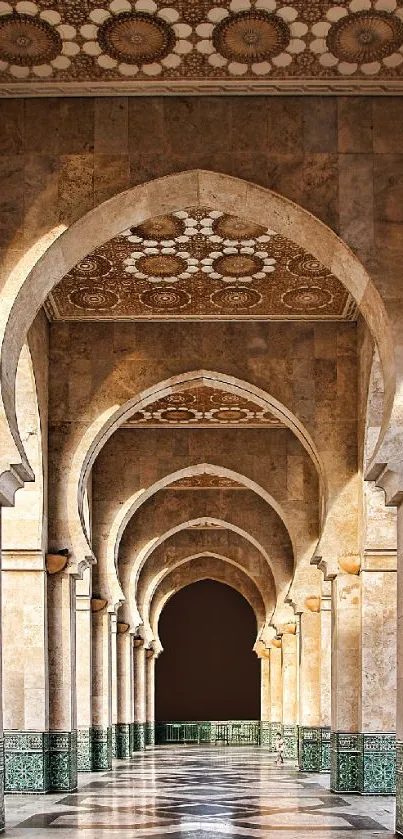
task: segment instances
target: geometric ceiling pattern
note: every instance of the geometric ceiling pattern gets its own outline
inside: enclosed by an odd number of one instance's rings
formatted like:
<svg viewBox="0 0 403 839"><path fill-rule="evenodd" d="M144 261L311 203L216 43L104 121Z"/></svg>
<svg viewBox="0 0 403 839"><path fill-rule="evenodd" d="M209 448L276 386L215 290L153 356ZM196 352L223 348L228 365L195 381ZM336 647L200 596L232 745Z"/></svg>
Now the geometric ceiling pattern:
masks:
<svg viewBox="0 0 403 839"><path fill-rule="evenodd" d="M284 427L280 420L251 399L227 391L205 386L199 386L180 391L176 391L156 401L132 415L124 424L124 428L153 427L217 427L226 426L249 427L278 428Z"/></svg>
<svg viewBox="0 0 403 839"><path fill-rule="evenodd" d="M227 489L247 489L244 485L230 478L222 476L204 473L197 475L184 477L174 482L167 487L167 489L175 490L192 489Z"/></svg>
<svg viewBox="0 0 403 839"><path fill-rule="evenodd" d="M45 306L49 319L82 320L147 320L204 319L355 320L357 312L354 302L338 279L310 254L272 230L208 208L188 208L173 214L150 219L138 226L130 228L96 249L71 270L51 293Z"/></svg>
<svg viewBox="0 0 403 839"><path fill-rule="evenodd" d="M113 0L8 0L0 0L0 84L4 95L22 92L45 85L47 93L64 93L82 87L84 95L96 92L97 84L116 92L116 82L127 83L133 91L158 90L158 83L167 91L183 90L184 81L197 92L227 83L234 86L263 84L266 89L294 79L296 90L322 81L336 91L339 82L359 86L366 80L383 82L383 90L403 81L403 0L295 0L289 3L278 0Z"/></svg>

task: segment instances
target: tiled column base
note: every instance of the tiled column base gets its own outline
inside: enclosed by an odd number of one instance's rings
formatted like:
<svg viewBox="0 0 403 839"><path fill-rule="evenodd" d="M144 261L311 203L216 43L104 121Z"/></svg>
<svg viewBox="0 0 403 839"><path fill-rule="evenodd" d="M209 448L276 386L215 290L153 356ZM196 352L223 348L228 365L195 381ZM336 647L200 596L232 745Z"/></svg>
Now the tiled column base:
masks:
<svg viewBox="0 0 403 839"><path fill-rule="evenodd" d="M398 740L396 743L396 829L396 834L403 836L403 742Z"/></svg>
<svg viewBox="0 0 403 839"><path fill-rule="evenodd" d="M113 759L117 758L117 754L116 733L116 724L112 725L112 759Z"/></svg>
<svg viewBox="0 0 403 839"><path fill-rule="evenodd" d="M147 722L145 726L145 742L146 746L153 745L155 745L155 724L152 722Z"/></svg>
<svg viewBox="0 0 403 839"><path fill-rule="evenodd" d="M145 723L134 722L133 725L133 740L132 747L133 751L140 751L145 749Z"/></svg>
<svg viewBox="0 0 403 839"><path fill-rule="evenodd" d="M361 750L360 735L357 733L344 733L332 731L330 737L330 789L334 792L359 792L360 762Z"/></svg>
<svg viewBox="0 0 403 839"><path fill-rule="evenodd" d="M298 755L298 726L294 725L283 725L282 729L283 731L283 738L285 742L285 758L292 759L297 759Z"/></svg>
<svg viewBox="0 0 403 839"><path fill-rule="evenodd" d="M4 780L6 793L45 793L49 791L49 732L11 731L4 731L4 738L5 774Z"/></svg>
<svg viewBox="0 0 403 839"><path fill-rule="evenodd" d="M359 785L359 791L363 794L394 794L396 790L396 740L394 734L365 734L360 735L361 753L359 766L360 770Z"/></svg>
<svg viewBox="0 0 403 839"><path fill-rule="evenodd" d="M77 789L77 732L43 732L9 731L5 733L5 791L11 793L46 793L52 791L73 791Z"/></svg>
<svg viewBox="0 0 403 839"><path fill-rule="evenodd" d="M92 771L92 730L89 726L84 728L79 728L77 732L77 768L79 772L87 772Z"/></svg>
<svg viewBox="0 0 403 839"><path fill-rule="evenodd" d="M4 830L5 824L4 792L4 740L2 736L0 736L0 830L1 834Z"/></svg>
<svg viewBox="0 0 403 839"><path fill-rule="evenodd" d="M92 726L92 767L93 771L104 771L112 768L112 727Z"/></svg>
<svg viewBox="0 0 403 839"><path fill-rule="evenodd" d="M77 731L71 731L69 732L49 732L49 785L50 791L75 791L77 788Z"/></svg>
<svg viewBox="0 0 403 839"><path fill-rule="evenodd" d="M116 758L121 759L125 759L130 758L132 749L131 746L130 725L125 723L118 723L115 727Z"/></svg>
<svg viewBox="0 0 403 839"><path fill-rule="evenodd" d="M325 772L329 771L329 749L330 729L319 727L311 727L299 726L299 744L298 753L299 767L301 771L310 772Z"/></svg>
<svg viewBox="0 0 403 839"><path fill-rule="evenodd" d="M260 741L261 745L270 748L271 744L271 723L268 721L261 721L260 728Z"/></svg>

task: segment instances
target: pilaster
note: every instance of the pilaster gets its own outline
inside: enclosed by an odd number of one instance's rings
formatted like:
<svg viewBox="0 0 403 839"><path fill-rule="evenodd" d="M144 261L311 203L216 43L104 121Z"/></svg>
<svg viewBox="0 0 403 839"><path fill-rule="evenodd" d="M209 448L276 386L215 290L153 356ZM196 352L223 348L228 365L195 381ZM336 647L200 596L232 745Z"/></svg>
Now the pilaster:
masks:
<svg viewBox="0 0 403 839"><path fill-rule="evenodd" d="M92 644L93 654L92 677L92 767L93 771L104 771L112 768L112 707L111 703L112 695L112 655L111 632L111 615L107 609L107 601L99 598L92 598L91 604L92 614Z"/></svg>
<svg viewBox="0 0 403 839"><path fill-rule="evenodd" d="M79 647L76 652L77 714L77 763L78 771L92 771L92 737L91 733L92 725L92 629L91 596L91 569L87 568L84 572L82 580L78 580L76 584L76 633L79 640Z"/></svg>
<svg viewBox="0 0 403 839"><path fill-rule="evenodd" d="M296 759L298 755L298 736L297 715L298 711L297 688L297 638L295 632L295 626L290 626L289 631L283 633L282 638L282 669L283 697L282 704L283 736L285 743L285 754L286 758Z"/></svg>
<svg viewBox="0 0 403 839"><path fill-rule="evenodd" d="M146 742L146 659L143 639L135 638L133 643L134 681L134 715L133 738L133 751L144 750Z"/></svg>
<svg viewBox="0 0 403 839"><path fill-rule="evenodd" d="M129 625L118 620L116 637L117 651L117 720L115 732L116 750L116 757L120 759L130 758L133 748L133 656L132 637L129 631Z"/></svg>
<svg viewBox="0 0 403 839"><path fill-rule="evenodd" d="M146 716L145 739L145 745L155 745L155 654L153 649L146 649Z"/></svg>

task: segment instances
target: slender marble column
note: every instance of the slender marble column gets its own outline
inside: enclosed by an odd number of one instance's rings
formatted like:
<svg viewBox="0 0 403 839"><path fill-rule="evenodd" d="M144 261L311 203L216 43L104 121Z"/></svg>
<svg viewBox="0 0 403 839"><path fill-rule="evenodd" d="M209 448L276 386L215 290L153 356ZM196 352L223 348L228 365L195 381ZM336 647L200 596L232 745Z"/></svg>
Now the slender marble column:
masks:
<svg viewBox="0 0 403 839"><path fill-rule="evenodd" d="M117 757L116 739L117 733L116 727L117 725L117 619L115 614L111 614L111 621L110 625L111 637L111 712L112 734L112 756Z"/></svg>
<svg viewBox="0 0 403 839"><path fill-rule="evenodd" d="M270 710L271 732L271 747L273 750L274 744L275 734L282 729L283 716L282 699L283 692L282 681L282 663L281 640L276 640L272 642L270 650Z"/></svg>
<svg viewBox="0 0 403 839"><path fill-rule="evenodd" d="M339 573L332 583L332 641L331 688L332 694L330 751L331 773L330 785L333 791L354 792L359 791L360 737L359 732L360 720L359 716L361 687L361 580L357 574Z"/></svg>
<svg viewBox="0 0 403 839"><path fill-rule="evenodd" d="M147 649L146 652L146 732L145 737L146 741L146 745L155 745L155 655L153 649Z"/></svg>
<svg viewBox="0 0 403 839"><path fill-rule="evenodd" d="M283 691L283 707L282 712L283 730L283 734L286 744L286 756L290 758L296 758L298 749L297 736L298 708L297 685L297 634L285 633L282 636L282 669Z"/></svg>
<svg viewBox="0 0 403 839"><path fill-rule="evenodd" d="M47 642L48 637L47 616L47 577L44 553L39 550L4 550L2 556L2 577L3 599L2 623L3 663L3 699L5 755L5 788L7 792L47 792L49 788L49 710Z"/></svg>
<svg viewBox="0 0 403 839"><path fill-rule="evenodd" d="M361 622L362 629L361 640L362 679L361 688L361 754L359 788L361 793L382 794L391 794L395 792L396 676L396 599L397 595L396 550L369 549L364 552L361 574L362 603Z"/></svg>
<svg viewBox="0 0 403 839"><path fill-rule="evenodd" d="M49 689L49 776L50 790L71 791L77 789L77 737L76 706L76 632L75 599L75 579L67 570L48 577Z"/></svg>
<svg viewBox="0 0 403 839"><path fill-rule="evenodd" d="M299 767L304 771L321 771L321 650L321 628L320 599L312 599L312 610L300 613L300 665L299 688Z"/></svg>
<svg viewBox="0 0 403 839"><path fill-rule="evenodd" d="M134 717L133 743L133 750L137 751L145 748L146 703L146 663L144 643L142 639L135 638L134 641Z"/></svg>
<svg viewBox="0 0 403 839"><path fill-rule="evenodd" d="M271 727L270 722L271 706L270 708L271 698L270 671L270 650L268 649L262 652L260 656L261 676L261 744L270 746L271 740Z"/></svg>
<svg viewBox="0 0 403 839"><path fill-rule="evenodd" d="M92 731L93 771L103 771L112 767L112 662L111 627L111 615L108 611L106 602L101 600L92 600L92 606L93 610L92 619L93 647L92 694ZM99 612L93 609L100 605Z"/></svg>
<svg viewBox="0 0 403 839"><path fill-rule="evenodd" d="M129 632L129 624L118 621L117 626L117 718L116 745L116 756L121 759L130 757L132 750L133 720L133 657L132 636Z"/></svg>
<svg viewBox="0 0 403 839"><path fill-rule="evenodd" d="M91 569L87 568L83 575L83 579L77 581L76 592L76 633L79 640L76 652L77 693L77 765L78 771L92 771L92 765L92 630L91 595Z"/></svg>

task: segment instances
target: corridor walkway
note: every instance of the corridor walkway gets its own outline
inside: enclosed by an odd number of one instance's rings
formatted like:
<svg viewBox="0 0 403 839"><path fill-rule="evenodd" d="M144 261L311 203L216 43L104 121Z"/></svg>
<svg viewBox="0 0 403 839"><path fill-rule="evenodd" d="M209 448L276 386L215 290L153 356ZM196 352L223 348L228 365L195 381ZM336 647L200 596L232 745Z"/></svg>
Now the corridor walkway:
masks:
<svg viewBox="0 0 403 839"><path fill-rule="evenodd" d="M356 839L367 839L380 835L386 838L393 835L394 797L333 796L328 789L328 776L302 775L291 764L276 768L273 756L262 750L248 747L226 748L182 747L157 748L140 754L129 762L119 762L111 773L80 775L80 791L75 794L44 796L6 796L7 837L14 839L49 839L56 836L60 839L110 839L145 839L149 837L176 839L212 839L218 837L269 839L276 836L286 839L308 839L314 832L319 839L346 837L347 833Z"/></svg>

